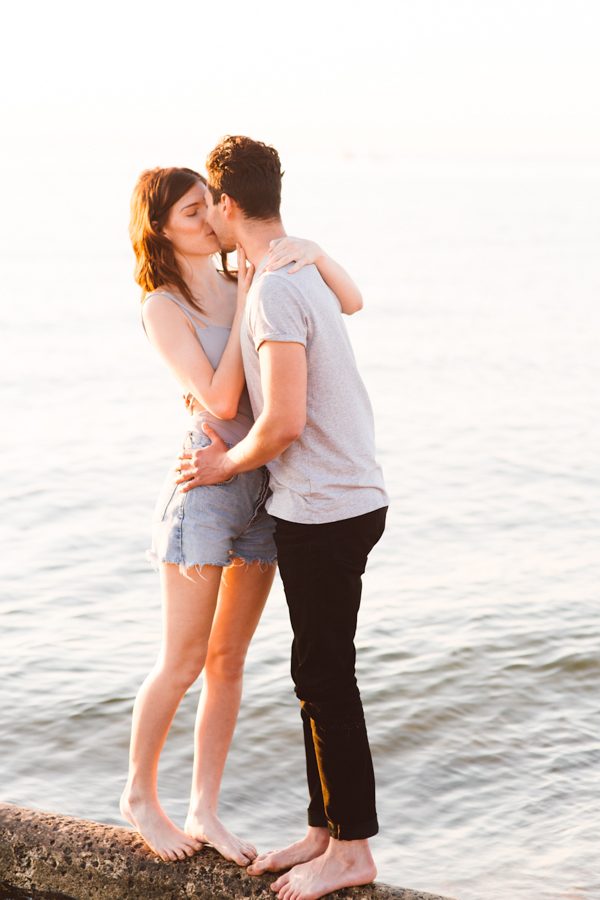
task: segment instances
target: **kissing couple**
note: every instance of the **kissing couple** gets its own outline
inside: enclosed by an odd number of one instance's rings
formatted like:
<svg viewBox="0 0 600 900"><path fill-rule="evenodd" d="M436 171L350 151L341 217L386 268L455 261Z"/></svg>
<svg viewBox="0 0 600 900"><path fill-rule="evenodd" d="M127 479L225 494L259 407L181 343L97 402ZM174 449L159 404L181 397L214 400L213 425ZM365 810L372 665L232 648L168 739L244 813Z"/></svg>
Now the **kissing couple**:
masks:
<svg viewBox="0 0 600 900"><path fill-rule="evenodd" d="M128 780L121 798L121 813L162 860L184 859L209 844L254 875L284 871L271 887L280 900L312 900L339 888L369 883L377 874L368 839L378 832L373 766L355 670L354 640L367 556L383 533L388 502L380 467L375 460L373 411L358 370L342 316L362 308L361 293L344 269L312 242L285 236L280 211L282 168L275 148L243 136L227 136L207 156L207 178L188 168L158 168L141 173L132 198L130 235L136 259L135 278L142 291L142 320L148 338L183 389L192 419L176 464L168 473L155 509L151 555L160 572L163 613L162 643L157 661L141 686L134 703ZM231 833L217 816L220 785L240 705L244 660L279 565L292 627L291 672L302 718L308 786L308 827L304 838L283 849L259 854L253 845ZM159 803L157 785L158 760L179 703L201 672L203 681L195 727L193 776L189 810L182 830L170 820ZM237 249L238 272L230 271L226 255Z"/></svg>

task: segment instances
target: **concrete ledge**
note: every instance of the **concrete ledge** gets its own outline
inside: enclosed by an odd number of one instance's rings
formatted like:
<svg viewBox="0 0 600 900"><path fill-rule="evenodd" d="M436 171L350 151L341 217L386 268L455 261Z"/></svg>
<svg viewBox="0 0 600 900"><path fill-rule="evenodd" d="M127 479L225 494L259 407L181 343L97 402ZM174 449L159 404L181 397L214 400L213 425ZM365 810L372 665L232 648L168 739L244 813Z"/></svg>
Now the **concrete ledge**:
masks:
<svg viewBox="0 0 600 900"><path fill-rule="evenodd" d="M36 811L0 803L0 895L18 900L30 897L48 900L158 900L231 900L235 898L275 898L269 887L276 876L251 877L241 868L224 860L216 851L208 847L194 857L182 861L167 863L156 858L136 833L125 827L108 826L90 821ZM365 887L349 889L330 894L329 898L353 898L357 900L446 900L432 895L375 883Z"/></svg>

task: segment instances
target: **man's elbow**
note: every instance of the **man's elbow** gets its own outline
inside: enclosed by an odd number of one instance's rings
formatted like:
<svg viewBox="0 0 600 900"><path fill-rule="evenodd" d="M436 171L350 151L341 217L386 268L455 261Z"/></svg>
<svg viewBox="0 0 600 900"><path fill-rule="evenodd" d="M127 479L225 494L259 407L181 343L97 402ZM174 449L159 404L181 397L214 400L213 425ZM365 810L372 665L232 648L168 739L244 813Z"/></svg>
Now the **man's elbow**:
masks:
<svg viewBox="0 0 600 900"><path fill-rule="evenodd" d="M306 416L299 416L297 417L280 422L274 432L276 437L277 443L284 447L288 446L299 438L304 430L306 423Z"/></svg>
<svg viewBox="0 0 600 900"><path fill-rule="evenodd" d="M306 423L305 422L294 427L291 427L286 431L285 436L286 441L290 444L300 438L303 432Z"/></svg>

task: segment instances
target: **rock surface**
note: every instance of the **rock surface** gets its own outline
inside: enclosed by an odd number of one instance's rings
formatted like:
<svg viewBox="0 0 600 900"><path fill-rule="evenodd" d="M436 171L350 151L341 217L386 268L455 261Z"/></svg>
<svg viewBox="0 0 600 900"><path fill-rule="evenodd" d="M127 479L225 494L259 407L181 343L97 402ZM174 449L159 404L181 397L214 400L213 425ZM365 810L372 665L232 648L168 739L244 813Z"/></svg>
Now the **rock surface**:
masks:
<svg viewBox="0 0 600 900"><path fill-rule="evenodd" d="M70 817L31 810L0 802L0 897L17 900L32 897L41 900L210 900L234 900L238 898L275 898L269 887L276 876L250 877L242 868L226 861L212 848L206 846L197 856L169 864L155 857L136 833L125 827L110 826ZM356 900L445 900L433 895L374 883L364 887L343 890L327 896L331 898L352 898Z"/></svg>

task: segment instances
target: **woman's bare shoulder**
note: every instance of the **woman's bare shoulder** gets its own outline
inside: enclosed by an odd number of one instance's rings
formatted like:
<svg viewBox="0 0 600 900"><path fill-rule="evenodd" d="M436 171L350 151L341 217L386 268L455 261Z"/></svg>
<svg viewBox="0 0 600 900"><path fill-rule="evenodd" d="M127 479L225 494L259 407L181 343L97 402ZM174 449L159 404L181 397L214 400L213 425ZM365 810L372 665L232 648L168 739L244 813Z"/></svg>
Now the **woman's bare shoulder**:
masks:
<svg viewBox="0 0 600 900"><path fill-rule="evenodd" d="M176 323L183 321L189 326L189 320L178 304L176 296L172 291L161 287L149 292L145 297L142 303L142 316L145 322L151 322L162 323L171 322Z"/></svg>

